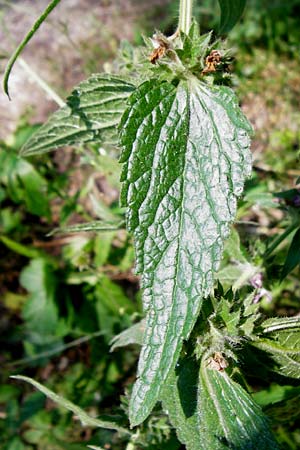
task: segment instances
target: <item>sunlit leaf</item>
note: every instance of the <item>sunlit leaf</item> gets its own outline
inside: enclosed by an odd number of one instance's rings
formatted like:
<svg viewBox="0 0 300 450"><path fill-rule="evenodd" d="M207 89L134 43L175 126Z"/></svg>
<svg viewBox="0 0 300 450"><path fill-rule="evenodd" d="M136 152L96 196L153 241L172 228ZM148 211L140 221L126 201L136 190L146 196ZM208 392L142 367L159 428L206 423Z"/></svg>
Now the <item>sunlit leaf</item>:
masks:
<svg viewBox="0 0 300 450"><path fill-rule="evenodd" d="M232 449L245 450L254 450L258 448L264 450L274 450L278 448L269 428L269 424L258 405L254 402L249 394L237 383L231 379L225 371L219 371L211 368L207 359L202 360L200 371L196 362L190 358L185 358L180 362L164 387L162 400L163 406L177 432L179 440L186 446L187 450L205 450L209 449L220 450Z"/></svg>
<svg viewBox="0 0 300 450"><path fill-rule="evenodd" d="M118 124L126 106L126 100L135 88L131 83L116 76L105 74L95 74L83 82L75 89L67 100L67 105L55 112L45 124L35 133L31 137L24 146L21 153L25 156L43 153L68 145L87 143L106 143L115 144L117 140L116 128Z"/></svg>
<svg viewBox="0 0 300 450"><path fill-rule="evenodd" d="M142 345L144 331L145 329L145 322L143 319L142 321L135 324L130 327L113 338L110 343L111 347L110 351L114 351L118 348L130 345L131 344L135 344Z"/></svg>
<svg viewBox="0 0 300 450"><path fill-rule="evenodd" d="M236 198L242 193L244 181L251 171L251 158L249 150L249 135L251 127L241 112L234 94L230 89L222 87L209 88L194 77L176 85L155 80L146 82L130 97L129 106L121 122L121 142L124 149L120 160L124 165L122 175L123 186L121 196L122 205L127 207L127 224L135 239L136 271L142 275L143 301L146 314L146 329L138 369L138 378L133 390L130 409L131 423L135 426L147 417L157 400L161 389L170 371L174 368L180 352L183 340L188 337L198 315L202 301L211 291L213 284L213 273L218 269L224 240L229 235L229 223L234 219L236 210Z"/></svg>
<svg viewBox="0 0 300 450"><path fill-rule="evenodd" d="M253 347L265 352L265 358L261 356L267 363L267 369L288 377L300 379L300 317L291 317L289 318L279 318L269 319L261 324L262 332L261 338L252 342Z"/></svg>

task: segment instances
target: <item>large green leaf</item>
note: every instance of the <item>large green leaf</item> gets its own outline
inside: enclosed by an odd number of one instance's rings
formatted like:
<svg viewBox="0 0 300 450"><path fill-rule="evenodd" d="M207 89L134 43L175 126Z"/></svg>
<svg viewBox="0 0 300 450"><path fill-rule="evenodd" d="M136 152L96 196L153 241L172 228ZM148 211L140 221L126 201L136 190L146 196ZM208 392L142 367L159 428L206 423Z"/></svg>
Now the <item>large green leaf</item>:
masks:
<svg viewBox="0 0 300 450"><path fill-rule="evenodd" d="M221 11L221 17L219 29L220 34L228 33L234 26L240 18L244 10L246 4L246 0L219 0Z"/></svg>
<svg viewBox="0 0 300 450"><path fill-rule="evenodd" d="M146 329L138 369L138 378L133 390L130 409L131 423L135 426L147 417L159 396L162 385L178 359L183 340L188 337L200 310L202 299L209 294L213 285L213 272L218 269L224 239L229 235L229 224L234 218L236 210L236 197L241 195L245 178L251 172L251 159L249 148L249 134L251 127L239 109L235 96L230 89L223 87L210 88L192 76L177 85L153 80L143 83L130 97L129 106L122 119L120 130L123 149L121 160L124 164L122 175L123 186L121 196L122 204L127 207L127 224L135 239L136 271L142 275L143 299L146 316Z"/></svg>
<svg viewBox="0 0 300 450"><path fill-rule="evenodd" d="M67 100L67 105L54 113L50 118L28 141L24 146L22 150L22 154L27 156L47 152L63 146L90 142L97 143L103 142L108 143L115 144L117 140L116 128L124 111L126 104L126 100L135 88L132 84L125 80L113 75L103 74L96 74L84 81L75 89Z"/></svg>
<svg viewBox="0 0 300 450"><path fill-rule="evenodd" d="M187 450L205 450L209 449L220 450L230 449L239 450L249 450L258 448L264 450L274 450L278 448L270 431L268 423L261 410L246 391L237 383L230 378L228 374L211 368L207 359L202 360L199 376L197 365L192 359L185 358L181 361L170 376L162 394L163 407L168 414L181 442L186 445Z"/></svg>

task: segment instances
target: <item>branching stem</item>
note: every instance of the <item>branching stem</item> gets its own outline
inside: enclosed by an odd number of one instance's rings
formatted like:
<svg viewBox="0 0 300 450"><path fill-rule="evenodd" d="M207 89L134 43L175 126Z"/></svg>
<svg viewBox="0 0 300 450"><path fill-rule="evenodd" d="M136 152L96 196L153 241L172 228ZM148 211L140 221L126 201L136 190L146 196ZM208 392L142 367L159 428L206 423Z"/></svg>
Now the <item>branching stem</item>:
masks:
<svg viewBox="0 0 300 450"><path fill-rule="evenodd" d="M179 18L178 29L186 34L188 34L191 25L192 17L193 4L193 0L180 0L179 14Z"/></svg>

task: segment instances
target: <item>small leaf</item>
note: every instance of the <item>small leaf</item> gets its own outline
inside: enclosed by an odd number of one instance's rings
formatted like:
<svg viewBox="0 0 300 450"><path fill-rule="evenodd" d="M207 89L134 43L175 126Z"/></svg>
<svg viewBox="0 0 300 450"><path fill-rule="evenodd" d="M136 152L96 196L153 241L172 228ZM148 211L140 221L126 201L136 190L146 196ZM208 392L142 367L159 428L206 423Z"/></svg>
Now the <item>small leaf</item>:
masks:
<svg viewBox="0 0 300 450"><path fill-rule="evenodd" d="M31 39L44 21L45 21L48 16L61 0L52 0L44 11L34 24L32 28L26 35L19 46L17 48L10 59L5 70L3 82L4 91L9 98L8 82L11 71L18 57L21 53L27 44Z"/></svg>
<svg viewBox="0 0 300 450"><path fill-rule="evenodd" d="M31 259L34 258L38 258L43 256L43 252L39 250L28 245L24 245L19 242L13 240L6 236L4 236L0 235L0 240L5 246L11 250L16 253L24 256Z"/></svg>
<svg viewBox="0 0 300 450"><path fill-rule="evenodd" d="M71 233L86 232L105 232L105 231L109 232L123 228L125 224L122 220L117 223L111 222L107 222L100 220L95 221L84 223L76 224L64 227L54 229L47 235L50 236L57 234Z"/></svg>
<svg viewBox="0 0 300 450"><path fill-rule="evenodd" d="M256 341L250 342L252 346L264 352L259 358L263 361L263 355L266 354L264 359L268 361L265 365L269 371L273 371L287 377L300 379L300 317L290 317L288 318L272 318L265 321L261 324L262 334L261 338Z"/></svg>
<svg viewBox="0 0 300 450"><path fill-rule="evenodd" d="M121 198L123 206L127 206L127 227L135 237L136 272L142 274L143 302L146 315L146 329L138 369L138 377L132 393L130 412L132 426L141 423L148 415L159 397L160 391L169 373L174 367L179 356L183 340L188 338L199 312L203 299L209 294L213 286L213 273L218 269L224 240L229 235L229 224L234 218L236 210L236 198L242 193L244 181L251 171L251 155L249 151L249 134L252 129L240 110L232 90L222 87L210 88L195 78L181 81L177 86L170 83L153 80L143 83L129 99L129 107L121 121L121 142L124 148L121 159L124 165L121 179L123 183Z"/></svg>
<svg viewBox="0 0 300 450"><path fill-rule="evenodd" d="M242 15L246 4L246 0L219 0L219 4L221 9L221 17L219 29L219 34L224 34L229 32L234 26L238 21Z"/></svg>
<svg viewBox="0 0 300 450"><path fill-rule="evenodd" d="M282 269L281 277L281 281L300 264L300 228L298 228L298 229L294 235L288 251L288 252L284 265Z"/></svg>
<svg viewBox="0 0 300 450"><path fill-rule="evenodd" d="M283 332L284 333L288 332L289 330L292 331L294 330L300 332L300 317L294 317L280 318L276 317L278 318L271 318L264 321L261 325L264 334L271 334Z"/></svg>
<svg viewBox="0 0 300 450"><path fill-rule="evenodd" d="M49 201L47 199L47 192L48 188L46 180L41 176L29 162L15 154L14 151L0 151L0 181L6 186L8 194L13 201L17 203L25 203L27 210L31 213L38 216L45 216L49 219L50 213Z"/></svg>
<svg viewBox="0 0 300 450"><path fill-rule="evenodd" d="M133 325L113 338L110 343L111 346L110 351L112 352L116 349L122 347L127 346L131 344L135 344L142 345L143 336L145 328L145 321L143 320Z"/></svg>
<svg viewBox="0 0 300 450"><path fill-rule="evenodd" d="M35 387L49 398L60 406L73 412L79 419L83 426L97 427L109 429L116 430L122 433L129 434L131 433L128 430L122 427L111 421L104 420L100 420L96 418L91 417L83 410L79 407L68 400L50 390L36 381L31 378L24 376L18 375L14 375L16 376L11 376L11 378L24 381L34 386Z"/></svg>
<svg viewBox="0 0 300 450"><path fill-rule="evenodd" d="M268 371L274 372L287 377L299 379L300 377L300 347L294 349L276 342L270 339L260 339L252 343L254 347L262 351L261 359L265 358L263 362ZM291 340L293 341L293 337ZM299 342L299 335L298 340Z"/></svg>
<svg viewBox="0 0 300 450"><path fill-rule="evenodd" d="M90 142L97 143L101 143L105 142L115 144L117 140L116 133L116 128L124 111L126 104L126 100L135 88L134 85L125 80L113 75L103 74L96 74L84 81L75 89L67 100L67 105L55 112L45 124L35 133L31 137L24 146L21 151L22 155L26 156L44 153L58 148L63 146Z"/></svg>
<svg viewBox="0 0 300 450"><path fill-rule="evenodd" d="M186 445L187 450L205 450L209 449L220 450L232 449L241 450L249 450L258 448L262 450L274 450L278 448L269 428L268 421L257 404L252 399L248 393L237 383L232 380L224 371L221 372L210 368L207 360L203 359L201 364L200 373L196 362L189 358L185 358L178 365L175 372L171 374L164 388L162 399L163 406L177 432L179 440Z"/></svg>
<svg viewBox="0 0 300 450"><path fill-rule="evenodd" d="M59 318L58 315L58 308L55 301L56 295L56 288L57 282L53 271L53 267L44 259L40 258L31 260L29 265L21 272L20 281L21 285L30 293L30 295L23 309L23 317L26 322L26 326L31 330L40 334L46 342L49 340L49 335L53 339L56 333Z"/></svg>
<svg viewBox="0 0 300 450"><path fill-rule="evenodd" d="M299 397L300 393L300 387L288 386L290 385L283 386L273 383L266 389L256 392L252 395L255 400L261 407L265 407L271 405L291 399Z"/></svg>

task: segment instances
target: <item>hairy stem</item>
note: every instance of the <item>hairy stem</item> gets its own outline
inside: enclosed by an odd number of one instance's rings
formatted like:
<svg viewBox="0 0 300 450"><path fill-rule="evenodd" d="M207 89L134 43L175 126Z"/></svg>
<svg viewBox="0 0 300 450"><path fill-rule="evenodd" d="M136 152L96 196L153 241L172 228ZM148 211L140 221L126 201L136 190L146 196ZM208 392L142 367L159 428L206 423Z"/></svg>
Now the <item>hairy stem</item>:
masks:
<svg viewBox="0 0 300 450"><path fill-rule="evenodd" d="M178 29L186 34L188 34L191 25L192 17L193 4L193 0L180 0L179 14L179 18Z"/></svg>

